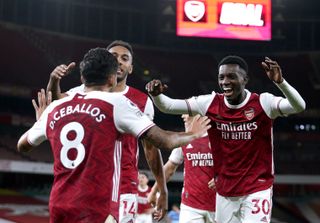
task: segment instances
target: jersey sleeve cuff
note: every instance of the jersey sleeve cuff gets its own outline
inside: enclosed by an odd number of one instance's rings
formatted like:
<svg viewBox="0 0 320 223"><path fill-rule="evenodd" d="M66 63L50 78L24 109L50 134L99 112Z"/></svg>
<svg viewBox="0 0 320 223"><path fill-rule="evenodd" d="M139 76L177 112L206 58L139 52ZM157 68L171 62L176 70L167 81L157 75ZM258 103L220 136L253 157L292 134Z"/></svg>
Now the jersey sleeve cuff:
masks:
<svg viewBox="0 0 320 223"><path fill-rule="evenodd" d="M153 123L149 125L142 130L140 132L137 136L137 138L140 138L141 134L142 135L148 130L152 127L155 126L155 123Z"/></svg>

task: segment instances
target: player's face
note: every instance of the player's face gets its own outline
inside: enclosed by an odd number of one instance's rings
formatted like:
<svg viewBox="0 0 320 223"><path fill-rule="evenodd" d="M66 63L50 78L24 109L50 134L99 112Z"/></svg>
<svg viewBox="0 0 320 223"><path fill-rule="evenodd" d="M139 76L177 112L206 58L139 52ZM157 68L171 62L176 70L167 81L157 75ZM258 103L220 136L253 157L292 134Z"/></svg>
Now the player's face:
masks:
<svg viewBox="0 0 320 223"><path fill-rule="evenodd" d="M117 73L118 82L120 82L124 80L126 80L127 76L132 73L133 68L132 63L132 56L129 50L126 48L122 46L115 46L109 49L110 54L111 53L116 57L119 64L118 70Z"/></svg>
<svg viewBox="0 0 320 223"><path fill-rule="evenodd" d="M148 178L143 174L139 174L138 178L139 180L139 185L145 186L145 184L146 186L148 182Z"/></svg>
<svg viewBox="0 0 320 223"><path fill-rule="evenodd" d="M247 76L245 72L239 65L235 64L224 64L226 65L222 65L219 67L218 82L220 87L225 97L230 104L232 104L236 105L241 103L245 98L245 86L247 83Z"/></svg>

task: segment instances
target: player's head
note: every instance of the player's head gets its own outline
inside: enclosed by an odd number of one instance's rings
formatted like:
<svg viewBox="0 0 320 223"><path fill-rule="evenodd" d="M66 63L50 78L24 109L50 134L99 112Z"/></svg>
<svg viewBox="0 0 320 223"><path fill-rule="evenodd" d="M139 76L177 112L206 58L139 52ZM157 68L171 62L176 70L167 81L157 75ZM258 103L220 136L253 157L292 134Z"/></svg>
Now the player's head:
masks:
<svg viewBox="0 0 320 223"><path fill-rule="evenodd" d="M218 67L219 70L218 75L218 82L220 87L224 94L224 95L230 104L239 104L244 100L245 96L245 87L248 81L248 66L245 60L238 56L231 55L225 57L219 62Z"/></svg>
<svg viewBox="0 0 320 223"><path fill-rule="evenodd" d="M139 185L142 186L146 186L148 184L149 180L148 174L145 172L139 172L139 176L138 177L139 181Z"/></svg>
<svg viewBox="0 0 320 223"><path fill-rule="evenodd" d="M104 85L108 83L108 80L110 85L115 86L117 82L116 81L116 76L118 65L116 58L104 48L95 48L89 50L84 56L82 61L80 63L80 70L81 78L85 86L93 86Z"/></svg>
<svg viewBox="0 0 320 223"><path fill-rule="evenodd" d="M119 64L119 69L118 67L117 74L118 82L125 81L126 81L128 74L131 74L133 70L133 53L132 46L128 43L121 40L115 40L107 46L107 50L111 53L116 57Z"/></svg>

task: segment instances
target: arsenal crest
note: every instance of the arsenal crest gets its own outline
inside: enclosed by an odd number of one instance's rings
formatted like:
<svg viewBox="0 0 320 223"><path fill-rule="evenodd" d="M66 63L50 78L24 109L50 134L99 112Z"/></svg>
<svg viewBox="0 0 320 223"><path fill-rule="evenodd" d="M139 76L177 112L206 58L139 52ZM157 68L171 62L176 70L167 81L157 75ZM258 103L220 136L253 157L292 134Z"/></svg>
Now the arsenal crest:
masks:
<svg viewBox="0 0 320 223"><path fill-rule="evenodd" d="M190 19L193 22L197 22L200 20L201 20L205 13L205 6L204 2L193 0L189 1L186 1L184 5L184 10L185 14L189 20Z"/></svg>
<svg viewBox="0 0 320 223"><path fill-rule="evenodd" d="M255 111L254 110L253 108L250 108L244 111L244 113L245 117L249 120L251 120L254 116Z"/></svg>

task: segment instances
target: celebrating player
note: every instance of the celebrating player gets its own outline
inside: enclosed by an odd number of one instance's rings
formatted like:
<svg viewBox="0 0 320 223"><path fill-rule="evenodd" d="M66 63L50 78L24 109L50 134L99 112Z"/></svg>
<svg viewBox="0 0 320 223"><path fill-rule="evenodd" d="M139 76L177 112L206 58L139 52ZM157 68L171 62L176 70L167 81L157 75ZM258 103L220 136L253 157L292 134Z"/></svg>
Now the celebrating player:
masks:
<svg viewBox="0 0 320 223"><path fill-rule="evenodd" d="M182 113L207 115L211 120L212 127L208 132L210 142L214 152L215 180L217 194L216 201L216 219L217 223L236 222L270 222L272 205L272 187L274 179L273 158L273 120L278 117L300 112L305 109L305 103L300 95L283 77L281 69L277 62L266 57L262 65L269 79L281 90L285 97L277 97L269 93L255 94L244 88L248 81L248 65L240 56L227 56L221 60L219 64L218 83L223 93L221 94L214 92L184 100L172 99L162 94L167 87L158 80L154 80L148 83L146 88L153 97L154 102L160 110L167 113L178 114Z"/></svg>

